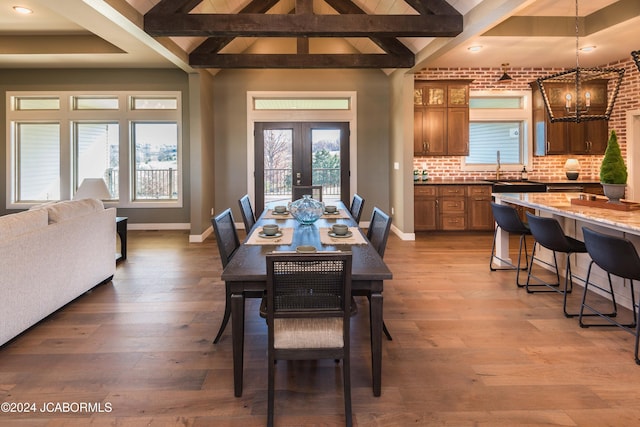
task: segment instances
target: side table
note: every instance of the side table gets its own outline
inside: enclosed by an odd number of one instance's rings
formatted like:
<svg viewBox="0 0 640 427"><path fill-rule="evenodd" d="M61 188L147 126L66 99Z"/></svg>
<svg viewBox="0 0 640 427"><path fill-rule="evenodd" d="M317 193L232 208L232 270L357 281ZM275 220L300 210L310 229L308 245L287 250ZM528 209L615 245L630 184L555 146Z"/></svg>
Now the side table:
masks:
<svg viewBox="0 0 640 427"><path fill-rule="evenodd" d="M118 254L116 254L116 263L127 259L127 227L128 217L116 217L116 230L118 235L120 239L121 252Z"/></svg>

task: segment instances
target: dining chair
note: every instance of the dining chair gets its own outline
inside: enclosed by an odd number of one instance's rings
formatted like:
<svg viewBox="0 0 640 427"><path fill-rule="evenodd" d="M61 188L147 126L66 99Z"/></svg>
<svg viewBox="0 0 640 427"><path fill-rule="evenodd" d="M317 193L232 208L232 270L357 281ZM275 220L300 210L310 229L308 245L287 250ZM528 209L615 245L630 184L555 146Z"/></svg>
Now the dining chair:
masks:
<svg viewBox="0 0 640 427"><path fill-rule="evenodd" d="M531 260L529 267L527 279L525 286L528 293L547 292L555 292L563 294L563 310L566 317L574 317L580 313L568 313L567 308L567 295L572 292L574 276L571 269L571 255L579 253L587 253L585 243L576 239L566 235L557 219L538 216L527 212L526 215L531 232L535 240L532 251ZM530 283L534 261L536 261L554 267L557 283L552 283L542 282L534 284ZM564 286L560 289L560 276L556 253L566 253L566 264ZM541 246L553 252L553 265L540 258L536 258L536 247ZM533 290L532 287L547 287L547 290Z"/></svg>
<svg viewBox="0 0 640 427"><path fill-rule="evenodd" d="M248 194L246 194L240 198L238 202L239 202L240 209L245 228L247 234L249 234L256 222L254 211L251 204L251 201Z"/></svg>
<svg viewBox="0 0 640 427"><path fill-rule="evenodd" d="M231 210L228 208L218 215L211 219L212 225L214 229L217 244L223 268L226 266L240 246L240 243ZM218 332L213 342L214 344L218 342L222 335L230 318L231 312L231 291L225 282L225 308L222 322Z"/></svg>
<svg viewBox="0 0 640 427"><path fill-rule="evenodd" d="M361 196L357 194L354 194L350 208L350 212L357 225L359 224L364 205L365 200Z"/></svg>
<svg viewBox="0 0 640 427"><path fill-rule="evenodd" d="M499 204L491 201L491 206L492 212L496 225L494 232L490 261L489 266L491 271L504 270L516 270L516 283L517 287L524 287L525 285L520 283L519 279L521 270L528 270L529 261L526 243L526 236L531 236L531 231L528 225L522 222L516 209L512 206ZM515 265L509 261L501 258L496 255L496 241L499 229L501 229L506 233L519 235L519 245L517 265ZM494 259L496 259L509 266L504 268L494 266ZM521 267L521 261L524 249L525 267Z"/></svg>
<svg viewBox="0 0 640 427"><path fill-rule="evenodd" d="M292 200L294 201L303 198L304 195L311 195L312 198L322 202L322 194L323 192L322 185L292 185Z"/></svg>
<svg viewBox="0 0 640 427"><path fill-rule="evenodd" d="M350 316L351 274L352 254L348 252L335 252L331 253L301 254L282 254L272 253L266 255L267 281L268 368L268 426L274 425L275 377L275 361L280 360L305 360L328 359L342 360L344 411L347 426L352 426L350 370Z"/></svg>
<svg viewBox="0 0 640 427"><path fill-rule="evenodd" d="M583 237L588 252L592 260L589 265L582 300L579 319L580 327L603 326L617 326L630 333L635 335L635 362L640 365L640 359L638 354L640 337L640 326L638 326L638 314L639 308L635 300L634 281L640 281L640 257L633 243L626 238L604 234L583 226ZM617 306L611 275L624 279L629 280L629 290L633 315L632 321L628 323L616 320L617 314ZM611 296L612 311L604 314L591 300L587 301L587 295L590 286L598 289L602 292ZM591 282L591 275L594 264L601 268L607 275L609 287L606 289ZM583 317L589 314L593 314L604 319L607 323L583 323ZM589 313L585 313L585 308Z"/></svg>
<svg viewBox="0 0 640 427"><path fill-rule="evenodd" d="M377 207L374 207L366 237L382 259L384 257L391 224L391 217ZM392 340L392 336L391 336L383 319L383 331L388 340ZM367 294L367 298L370 300L370 294Z"/></svg>

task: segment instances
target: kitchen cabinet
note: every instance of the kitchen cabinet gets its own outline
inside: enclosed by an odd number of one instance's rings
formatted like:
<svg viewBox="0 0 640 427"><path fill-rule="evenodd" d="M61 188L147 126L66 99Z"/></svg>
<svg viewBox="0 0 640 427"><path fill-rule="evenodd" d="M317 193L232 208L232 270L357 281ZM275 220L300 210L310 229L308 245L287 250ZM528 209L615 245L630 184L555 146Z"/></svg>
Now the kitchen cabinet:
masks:
<svg viewBox="0 0 640 427"><path fill-rule="evenodd" d="M561 122L551 123L544 105L543 98L536 81L531 83L532 91L534 128L533 126L534 155L573 154L603 154L606 148L608 137L608 122L604 120L594 120L577 123L573 122ZM603 114L606 108L607 96L607 85L605 80L597 80L587 84L586 89L591 93L591 102L590 111L594 114ZM553 105L563 106L565 101L564 94L569 90L569 86L564 84L548 84L549 88L548 97Z"/></svg>
<svg viewBox="0 0 640 427"><path fill-rule="evenodd" d="M494 220L490 203L492 199L491 196L491 186L478 185L468 186L468 229L480 231L489 230L493 230L494 224Z"/></svg>
<svg viewBox="0 0 640 427"><path fill-rule="evenodd" d="M469 81L416 81L414 89L414 155L468 155L469 143Z"/></svg>
<svg viewBox="0 0 640 427"><path fill-rule="evenodd" d="M414 185L414 231L432 231L436 230L449 231L460 231L467 230L486 231L493 230L493 217L490 206L491 198L491 185L422 185Z"/></svg>

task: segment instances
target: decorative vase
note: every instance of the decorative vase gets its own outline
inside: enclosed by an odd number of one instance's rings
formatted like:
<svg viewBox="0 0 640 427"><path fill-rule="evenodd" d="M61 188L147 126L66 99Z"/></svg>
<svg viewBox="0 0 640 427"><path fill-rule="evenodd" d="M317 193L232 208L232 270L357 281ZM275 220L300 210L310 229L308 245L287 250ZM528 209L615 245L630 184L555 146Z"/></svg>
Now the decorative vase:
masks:
<svg viewBox="0 0 640 427"><path fill-rule="evenodd" d="M606 197L609 199L608 203L621 203L620 199L624 197L625 193L626 184L612 184L602 183L603 190Z"/></svg>
<svg viewBox="0 0 640 427"><path fill-rule="evenodd" d="M299 222L307 225L312 224L322 216L324 212L324 203L314 199L309 195L303 195L303 199L299 199L291 203L290 210L291 215Z"/></svg>

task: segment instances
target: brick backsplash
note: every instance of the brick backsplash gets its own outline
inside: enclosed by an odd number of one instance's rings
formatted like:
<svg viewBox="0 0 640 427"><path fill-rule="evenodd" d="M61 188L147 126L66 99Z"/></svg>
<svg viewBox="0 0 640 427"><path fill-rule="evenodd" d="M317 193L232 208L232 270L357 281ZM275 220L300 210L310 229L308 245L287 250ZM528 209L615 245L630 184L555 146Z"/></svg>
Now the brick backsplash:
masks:
<svg viewBox="0 0 640 427"><path fill-rule="evenodd" d="M510 68L506 70L513 80L509 82L497 83L503 72L502 68L437 68L435 69L424 69L415 74L415 80L472 80L469 90L498 91L517 91L530 90L530 83L541 77L565 70L560 68ZM609 68L625 68L625 73L617 100L609 122L609 130L615 130L622 153L626 158L626 113L630 110L640 109L640 73L630 56L629 58L601 66ZM549 156L534 156L528 168L530 179L565 179L564 164L568 157L577 158L581 167L580 178L598 180L600 164L603 155L551 155ZM456 156L427 156L414 158L414 168L421 169L425 164L430 178L453 179L481 179L495 176L495 169L482 172L467 172L460 169L464 157ZM519 173L502 172L504 178L519 179Z"/></svg>

